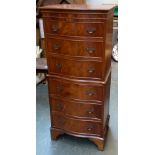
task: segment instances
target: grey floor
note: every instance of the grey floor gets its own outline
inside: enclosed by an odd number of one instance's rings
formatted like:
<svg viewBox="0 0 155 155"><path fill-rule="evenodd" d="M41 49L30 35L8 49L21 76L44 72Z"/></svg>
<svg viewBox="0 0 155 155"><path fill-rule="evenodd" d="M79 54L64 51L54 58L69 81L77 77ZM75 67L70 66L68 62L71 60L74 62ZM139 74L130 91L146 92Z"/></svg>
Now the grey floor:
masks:
<svg viewBox="0 0 155 155"><path fill-rule="evenodd" d="M117 135L118 128L117 124L118 112L118 108L117 110L118 104L118 64L114 62L112 62L112 78L111 83L110 104L110 120L108 136L106 143L105 150L103 151L99 151L95 145L87 139L74 137L73 136L65 135L60 136L58 140L56 141L51 141L50 136L50 115L48 101L48 92L47 85L45 84L41 84L37 86L36 91L36 104L37 102L36 109L36 147L37 155L117 155L118 133Z"/></svg>

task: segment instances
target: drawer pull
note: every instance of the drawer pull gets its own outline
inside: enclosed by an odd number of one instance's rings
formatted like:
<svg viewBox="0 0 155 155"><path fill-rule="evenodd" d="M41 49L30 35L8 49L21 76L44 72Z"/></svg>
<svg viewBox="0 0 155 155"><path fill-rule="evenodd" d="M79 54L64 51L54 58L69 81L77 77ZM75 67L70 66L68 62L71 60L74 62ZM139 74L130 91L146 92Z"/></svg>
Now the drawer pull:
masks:
<svg viewBox="0 0 155 155"><path fill-rule="evenodd" d="M90 74L94 72L95 72L95 68L94 67L90 67L88 70L88 71Z"/></svg>
<svg viewBox="0 0 155 155"><path fill-rule="evenodd" d="M62 66L61 64L56 64L56 70L60 70Z"/></svg>
<svg viewBox="0 0 155 155"><path fill-rule="evenodd" d="M86 51L90 54L94 53L96 50L95 48L86 48Z"/></svg>
<svg viewBox="0 0 155 155"><path fill-rule="evenodd" d="M53 47L54 50L56 50L60 49L60 45L58 44L54 44Z"/></svg>
<svg viewBox="0 0 155 155"><path fill-rule="evenodd" d="M90 28L86 31L90 34L92 34L96 32L96 28Z"/></svg>
<svg viewBox="0 0 155 155"><path fill-rule="evenodd" d="M91 126L86 128L88 129L86 130L90 131L94 130L94 126Z"/></svg>
<svg viewBox="0 0 155 155"><path fill-rule="evenodd" d="M86 113L90 114L94 113L94 109L92 108L86 111L88 112Z"/></svg>
<svg viewBox="0 0 155 155"><path fill-rule="evenodd" d="M62 85L58 85L56 88L57 92L59 93L63 91L63 86Z"/></svg>
<svg viewBox="0 0 155 155"><path fill-rule="evenodd" d="M54 32L58 32L59 28L55 25L52 26L52 31Z"/></svg>
<svg viewBox="0 0 155 155"><path fill-rule="evenodd" d="M87 91L86 93L88 96L92 96L96 94L96 92L92 90L91 91Z"/></svg>
<svg viewBox="0 0 155 155"><path fill-rule="evenodd" d="M56 103L57 110L61 110L59 111L63 110L63 104L61 102L57 102L59 103Z"/></svg>

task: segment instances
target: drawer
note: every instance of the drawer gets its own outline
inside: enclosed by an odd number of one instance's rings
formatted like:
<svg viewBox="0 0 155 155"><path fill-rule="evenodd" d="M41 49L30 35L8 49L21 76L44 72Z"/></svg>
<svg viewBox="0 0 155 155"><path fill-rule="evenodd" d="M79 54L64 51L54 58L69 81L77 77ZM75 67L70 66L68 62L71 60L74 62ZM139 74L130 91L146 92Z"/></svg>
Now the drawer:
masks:
<svg viewBox="0 0 155 155"><path fill-rule="evenodd" d="M68 22L53 20L44 20L45 32L48 34L62 35L71 36L82 36L103 37L105 32L105 24L102 22L95 22L97 23L91 22L86 23L82 22L83 23L77 22Z"/></svg>
<svg viewBox="0 0 155 155"><path fill-rule="evenodd" d="M95 41L81 40L62 39L57 38L47 38L46 41L46 43L48 50L49 53L55 53L64 55L77 56L93 57L97 57L102 58L104 54L104 42Z"/></svg>
<svg viewBox="0 0 155 155"><path fill-rule="evenodd" d="M82 120L74 119L67 117L63 116L65 115L58 114L54 112L52 114L52 126L55 128L63 129L64 130L70 132L81 134L96 135L101 136L102 132L102 127L101 123L92 121L86 121Z"/></svg>
<svg viewBox="0 0 155 155"><path fill-rule="evenodd" d="M95 61L87 60L82 60L66 59L59 57L52 57L50 56L46 59L48 59L48 72L51 74L56 74L66 76L74 77L82 79L102 79L103 69L103 64L104 63Z"/></svg>
<svg viewBox="0 0 155 155"><path fill-rule="evenodd" d="M100 79L102 78L103 70L102 66L103 64L104 63L95 61L87 60L80 60L70 59L66 59L59 57L50 57L50 56L46 59L48 59L48 70L49 74L56 74L66 76L74 77L84 79Z"/></svg>
<svg viewBox="0 0 155 155"><path fill-rule="evenodd" d="M79 118L97 119L101 120L102 119L103 109L102 105L95 104L93 103L79 102L69 101L57 98L50 98L50 103L52 107L52 111L56 111L61 112L66 115Z"/></svg>
<svg viewBox="0 0 155 155"><path fill-rule="evenodd" d="M55 95L59 97L59 96L67 99L71 99L85 101L103 101L104 99L103 95L104 93L104 86L102 84L98 84L90 82L89 83L81 82L73 82L69 80L64 80L60 78L48 77L49 94Z"/></svg>

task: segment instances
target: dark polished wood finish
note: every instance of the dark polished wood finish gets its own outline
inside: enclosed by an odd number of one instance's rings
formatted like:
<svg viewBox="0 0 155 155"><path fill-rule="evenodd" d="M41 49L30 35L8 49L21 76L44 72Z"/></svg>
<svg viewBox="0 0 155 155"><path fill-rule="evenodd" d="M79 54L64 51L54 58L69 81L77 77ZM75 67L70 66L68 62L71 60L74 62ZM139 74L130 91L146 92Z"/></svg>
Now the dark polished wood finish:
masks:
<svg viewBox="0 0 155 155"><path fill-rule="evenodd" d="M56 19L54 20L45 20L47 21L43 24L45 25L47 34L53 34L69 36L83 36L98 37L102 37L104 33L104 30L105 26L103 22L95 22L97 23L92 22L88 22L86 23L82 21L80 23L79 21L75 23L75 20L73 19L67 20L69 19L63 19L66 21L60 21ZM76 26L76 30L75 28ZM71 31L68 31L69 30Z"/></svg>
<svg viewBox="0 0 155 155"><path fill-rule="evenodd" d="M49 37L47 40L47 47L49 50L48 49L48 54L58 54L63 56L67 55L68 56L84 58L97 58L99 60L104 59L104 54L102 49L104 48L104 44L103 40L99 40L93 41L95 40L90 40L88 37L87 41L85 38L84 40L80 38L81 39L76 39L74 38L70 39L65 39L61 37L58 38L54 37Z"/></svg>
<svg viewBox="0 0 155 155"><path fill-rule="evenodd" d="M102 84L98 84L86 82L72 82L68 80L64 80L60 78L52 78L48 77L49 87L49 94L51 95L55 95L63 97L70 99L76 100L89 101L103 101L104 95L105 90L103 85Z"/></svg>
<svg viewBox="0 0 155 155"><path fill-rule="evenodd" d="M49 100L51 115L51 138L55 140L64 133L79 137L88 138L97 145L99 151L104 149L108 128L109 116L109 99L111 75L111 60L112 38L113 12L114 5L102 5L98 6L86 5L50 5L40 8L44 23L46 53L48 68L48 78Z"/></svg>
<svg viewBox="0 0 155 155"><path fill-rule="evenodd" d="M98 62L93 60L86 60L80 59L76 60L72 58L66 58L66 59L63 57L56 57L52 56L51 58L49 55L48 59L49 73L52 74L58 74L63 76L67 76L76 77L80 79L102 79L103 75L103 67L102 62ZM79 69L80 67L80 71Z"/></svg>
<svg viewBox="0 0 155 155"><path fill-rule="evenodd" d="M69 117L68 117L65 115L61 113L56 112L52 112L52 121L53 127L57 128L62 129L65 131L81 135L99 136L102 136L102 123L97 121L91 120L77 119Z"/></svg>
<svg viewBox="0 0 155 155"><path fill-rule="evenodd" d="M57 10L68 10L73 11L75 10L80 11L84 10L85 11L96 11L100 10L98 11L109 12L110 10L114 10L113 9L116 5L109 4L105 5L107 4L103 5L92 5L80 4L76 5L78 4L64 5L66 4L62 5L57 5L57 4L55 5L49 5L42 7L40 7L40 9L45 10L54 10L52 11Z"/></svg>
<svg viewBox="0 0 155 155"><path fill-rule="evenodd" d="M103 103L86 102L82 102L82 101L79 102L71 100L66 100L63 98L61 98L53 96L52 98L50 97L49 101L51 106L52 106L51 110L51 114L53 112L59 112L64 114L68 116L68 117L72 116L71 117L82 119L83 118L88 119L97 120L101 121L102 119L102 105ZM73 112L73 109L77 109L75 110Z"/></svg>

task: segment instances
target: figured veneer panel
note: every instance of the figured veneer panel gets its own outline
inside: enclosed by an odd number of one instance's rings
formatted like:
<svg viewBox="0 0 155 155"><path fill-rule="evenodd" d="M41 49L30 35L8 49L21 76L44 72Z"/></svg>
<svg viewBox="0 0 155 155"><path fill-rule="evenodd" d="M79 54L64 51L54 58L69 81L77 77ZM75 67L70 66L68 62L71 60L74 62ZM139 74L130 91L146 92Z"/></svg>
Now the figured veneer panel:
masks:
<svg viewBox="0 0 155 155"><path fill-rule="evenodd" d="M68 22L53 20L45 20L44 22L44 26L46 30L46 33L49 34L61 35L70 36L82 36L99 37L103 37L105 33L105 28L104 23L100 22L96 23L92 22L83 23L85 22L79 23L81 22Z"/></svg>
<svg viewBox="0 0 155 155"><path fill-rule="evenodd" d="M102 109L103 105L100 105L95 103L89 102L90 103L80 102L70 101L64 100L61 98L56 98L50 97L49 101L52 108L50 109L52 110L51 112L52 114L52 111L55 111L63 113L65 115L72 117L83 119L87 119L102 120L103 116L102 115L103 107Z"/></svg>
<svg viewBox="0 0 155 155"><path fill-rule="evenodd" d="M95 79L102 79L103 75L103 69L102 64L101 62L86 60L88 61L70 59L66 59L59 57L50 57L49 55L48 60L48 68L49 74L56 74L62 76L69 76L84 79L90 79L88 78Z"/></svg>
<svg viewBox="0 0 155 155"><path fill-rule="evenodd" d="M57 54L66 55L77 57L82 56L80 57L85 57L94 58L92 57L104 59L104 42L98 41L92 41L88 39L86 40L71 39L51 37L46 39L46 42L48 50L47 52L49 53L53 53Z"/></svg>
<svg viewBox="0 0 155 155"><path fill-rule="evenodd" d="M87 121L75 119L67 117L64 116L64 115L54 112L53 111L52 118L53 122L51 123L53 123L53 127L55 128L59 128L64 130L70 132L81 134L92 135L97 136L101 136L102 134L102 124L98 122L92 121Z"/></svg>
<svg viewBox="0 0 155 155"><path fill-rule="evenodd" d="M49 93L50 94L57 94L55 95L70 99L76 99L86 101L103 101L104 97L103 96L104 92L104 88L102 84L90 83L88 83L72 82L68 80L64 80L60 78L54 78L48 77Z"/></svg>

